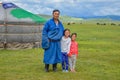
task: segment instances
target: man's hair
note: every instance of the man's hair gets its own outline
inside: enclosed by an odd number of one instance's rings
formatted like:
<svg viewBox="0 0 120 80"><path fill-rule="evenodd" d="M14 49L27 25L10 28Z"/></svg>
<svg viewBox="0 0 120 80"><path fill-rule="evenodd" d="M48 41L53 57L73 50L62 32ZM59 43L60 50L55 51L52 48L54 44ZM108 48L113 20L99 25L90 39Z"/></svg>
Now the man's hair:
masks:
<svg viewBox="0 0 120 80"><path fill-rule="evenodd" d="M54 8L53 13L55 12L59 12L59 13L61 12L57 9L55 9Z"/></svg>

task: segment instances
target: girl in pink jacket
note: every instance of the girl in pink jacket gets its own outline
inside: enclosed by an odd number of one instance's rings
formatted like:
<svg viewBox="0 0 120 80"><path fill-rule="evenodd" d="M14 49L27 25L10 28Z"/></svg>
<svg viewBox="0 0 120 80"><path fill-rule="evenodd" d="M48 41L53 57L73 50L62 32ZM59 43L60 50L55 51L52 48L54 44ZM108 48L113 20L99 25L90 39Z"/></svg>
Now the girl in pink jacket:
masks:
<svg viewBox="0 0 120 80"><path fill-rule="evenodd" d="M75 69L76 59L78 55L78 43L76 41L77 34L76 33L72 33L71 38L71 40L70 51L68 55L69 57L69 62L70 70L71 72L75 72Z"/></svg>

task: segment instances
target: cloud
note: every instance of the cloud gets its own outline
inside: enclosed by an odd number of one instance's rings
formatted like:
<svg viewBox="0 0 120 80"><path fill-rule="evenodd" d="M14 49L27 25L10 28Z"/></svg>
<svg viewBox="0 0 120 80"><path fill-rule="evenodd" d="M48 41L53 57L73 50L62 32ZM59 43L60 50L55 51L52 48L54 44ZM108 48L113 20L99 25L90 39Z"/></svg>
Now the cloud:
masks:
<svg viewBox="0 0 120 80"><path fill-rule="evenodd" d="M104 0L88 0L90 1L86 0L78 0L76 1L83 2L91 2L89 3L98 2L111 2L120 1L118 0L108 0L110 1Z"/></svg>
<svg viewBox="0 0 120 80"><path fill-rule="evenodd" d="M80 16L98 16L102 15L100 16L105 15L120 15L120 5L119 7L120 1L118 0L68 0L70 1L66 0L2 0L0 1L12 2L19 6L20 7L36 14L47 14L51 15L53 9L59 9L61 11L61 15L75 16L79 17Z"/></svg>
<svg viewBox="0 0 120 80"><path fill-rule="evenodd" d="M96 11L95 10L93 14L99 16L97 15L102 15L100 14L105 15L120 15L120 7L117 7L116 9L116 5L114 6L107 7L103 6L100 10Z"/></svg>

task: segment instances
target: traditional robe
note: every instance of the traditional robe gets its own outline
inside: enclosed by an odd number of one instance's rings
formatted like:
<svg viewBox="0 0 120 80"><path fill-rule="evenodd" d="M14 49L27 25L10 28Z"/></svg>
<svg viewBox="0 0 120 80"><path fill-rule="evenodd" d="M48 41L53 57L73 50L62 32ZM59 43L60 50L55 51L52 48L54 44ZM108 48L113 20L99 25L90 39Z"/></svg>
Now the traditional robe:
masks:
<svg viewBox="0 0 120 80"><path fill-rule="evenodd" d="M59 21L57 26L56 23L55 24L54 19L50 19L50 20L46 22L45 26L43 27L42 34L42 47L44 50L44 58L43 62L46 64L50 64L61 63L62 61L61 49L60 40L62 38L63 34L64 28L61 22Z"/></svg>

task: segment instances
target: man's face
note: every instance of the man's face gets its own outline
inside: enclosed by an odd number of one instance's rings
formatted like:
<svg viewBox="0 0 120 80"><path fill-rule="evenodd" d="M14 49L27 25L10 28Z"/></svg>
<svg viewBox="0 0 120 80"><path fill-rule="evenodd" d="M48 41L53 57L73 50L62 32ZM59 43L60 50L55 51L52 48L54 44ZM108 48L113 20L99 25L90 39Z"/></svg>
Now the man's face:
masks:
<svg viewBox="0 0 120 80"><path fill-rule="evenodd" d="M59 17L59 12L57 11L53 13L53 17L54 19L58 19Z"/></svg>

